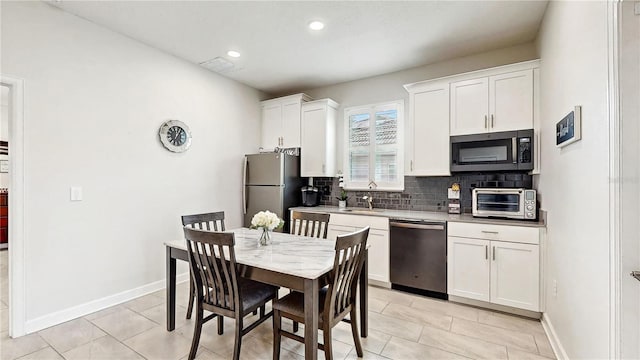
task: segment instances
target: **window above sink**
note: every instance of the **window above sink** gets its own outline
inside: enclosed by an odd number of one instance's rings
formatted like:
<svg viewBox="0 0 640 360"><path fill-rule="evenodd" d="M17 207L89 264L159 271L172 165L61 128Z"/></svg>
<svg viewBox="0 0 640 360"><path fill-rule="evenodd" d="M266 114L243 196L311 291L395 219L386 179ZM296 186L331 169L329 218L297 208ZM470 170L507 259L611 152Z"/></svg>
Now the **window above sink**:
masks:
<svg viewBox="0 0 640 360"><path fill-rule="evenodd" d="M345 188L352 190L376 190L399 191L404 190L404 100L345 108L345 169Z"/></svg>

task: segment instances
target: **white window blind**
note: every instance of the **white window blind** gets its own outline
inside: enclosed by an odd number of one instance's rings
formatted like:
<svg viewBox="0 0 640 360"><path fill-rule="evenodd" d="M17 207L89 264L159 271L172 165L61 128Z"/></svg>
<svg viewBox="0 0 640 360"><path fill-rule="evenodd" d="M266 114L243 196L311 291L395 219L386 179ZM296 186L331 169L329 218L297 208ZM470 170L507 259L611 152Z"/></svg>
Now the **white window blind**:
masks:
<svg viewBox="0 0 640 360"><path fill-rule="evenodd" d="M345 109L346 139L345 153L346 157L345 186L351 189L404 190L403 157L403 132L402 134L404 115L403 108L405 103L401 100L392 102L354 107Z"/></svg>

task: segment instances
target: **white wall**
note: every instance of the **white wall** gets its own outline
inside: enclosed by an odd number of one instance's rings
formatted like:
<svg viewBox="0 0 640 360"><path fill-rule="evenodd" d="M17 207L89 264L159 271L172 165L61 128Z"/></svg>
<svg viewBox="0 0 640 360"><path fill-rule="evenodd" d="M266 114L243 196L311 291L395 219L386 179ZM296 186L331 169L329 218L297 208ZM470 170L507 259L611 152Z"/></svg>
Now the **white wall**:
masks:
<svg viewBox="0 0 640 360"><path fill-rule="evenodd" d="M620 250L621 258L620 271L621 277L620 281L622 305L620 309L621 319L621 335L622 339L621 358L628 359L640 359L640 287L637 281L628 275L631 271L640 270L640 242L637 237L640 232L640 150L640 87L640 16L634 15L634 2L621 2L621 33L620 40L621 52L620 56L621 144L623 151L621 155L621 176L620 186L622 194L622 210L620 240Z"/></svg>
<svg viewBox="0 0 640 360"><path fill-rule="evenodd" d="M353 106L370 104L401 99L405 100L405 116L408 116L408 104L409 96L403 86L405 84L431 79L518 62L537 59L535 44L530 43L455 59L397 72L320 88L304 90L304 92L316 99L329 97L340 103L337 120L337 171L342 171L344 140L343 136L344 122L344 109Z"/></svg>
<svg viewBox="0 0 640 360"><path fill-rule="evenodd" d="M542 208L548 211L548 236L546 284L546 318L554 329L560 342L569 358L608 358L609 328L609 176L609 129L607 99L607 2L550 2L543 20L538 40L541 64L541 170L538 186ZM582 105L582 140L561 149L555 147L555 124L572 110L575 105ZM552 285L557 280L557 296L553 296Z"/></svg>
<svg viewBox="0 0 640 360"><path fill-rule="evenodd" d="M229 228L241 225L241 156L254 150L259 140L259 102L264 94L40 2L2 2L2 74L25 79L25 248L27 329L47 322L47 315L161 280L165 278L164 241L182 239L180 214L225 210ZM167 119L180 119L189 125L193 133L193 145L186 153L174 154L164 149L158 139L158 127ZM84 202L69 202L70 186L83 186Z"/></svg>

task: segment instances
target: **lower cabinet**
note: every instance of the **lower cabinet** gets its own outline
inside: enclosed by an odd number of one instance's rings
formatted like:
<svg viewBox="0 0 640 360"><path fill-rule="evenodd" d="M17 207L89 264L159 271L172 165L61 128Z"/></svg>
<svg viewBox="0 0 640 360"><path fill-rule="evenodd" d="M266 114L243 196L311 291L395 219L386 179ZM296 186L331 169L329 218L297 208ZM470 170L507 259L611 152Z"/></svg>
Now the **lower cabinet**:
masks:
<svg viewBox="0 0 640 360"><path fill-rule="evenodd" d="M523 231L510 226L488 225L473 225L482 229L474 229L467 224L462 228L457 228L455 223L449 222L448 249L448 294L532 311L540 311L540 258L538 229L534 228L528 228ZM476 238L464 237L459 235L472 236L479 233L485 238ZM519 234L519 237L509 238L514 234Z"/></svg>
<svg viewBox="0 0 640 360"><path fill-rule="evenodd" d="M385 283L389 283L389 242L388 219L384 217L377 217L354 215L331 214L328 229L328 238L333 239L339 235L350 233L358 230L366 226L370 226L369 236L367 242L370 246L368 250L368 273L369 279Z"/></svg>

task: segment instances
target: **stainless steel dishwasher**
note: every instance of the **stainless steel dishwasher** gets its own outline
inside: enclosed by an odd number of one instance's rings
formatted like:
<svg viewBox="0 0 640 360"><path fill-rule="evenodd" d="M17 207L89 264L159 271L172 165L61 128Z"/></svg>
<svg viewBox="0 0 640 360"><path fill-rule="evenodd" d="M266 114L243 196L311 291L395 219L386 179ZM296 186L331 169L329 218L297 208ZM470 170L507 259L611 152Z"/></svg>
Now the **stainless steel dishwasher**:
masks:
<svg viewBox="0 0 640 360"><path fill-rule="evenodd" d="M403 290L446 299L447 285L447 245L446 222L440 222L400 219L390 219L390 280L394 289Z"/></svg>

